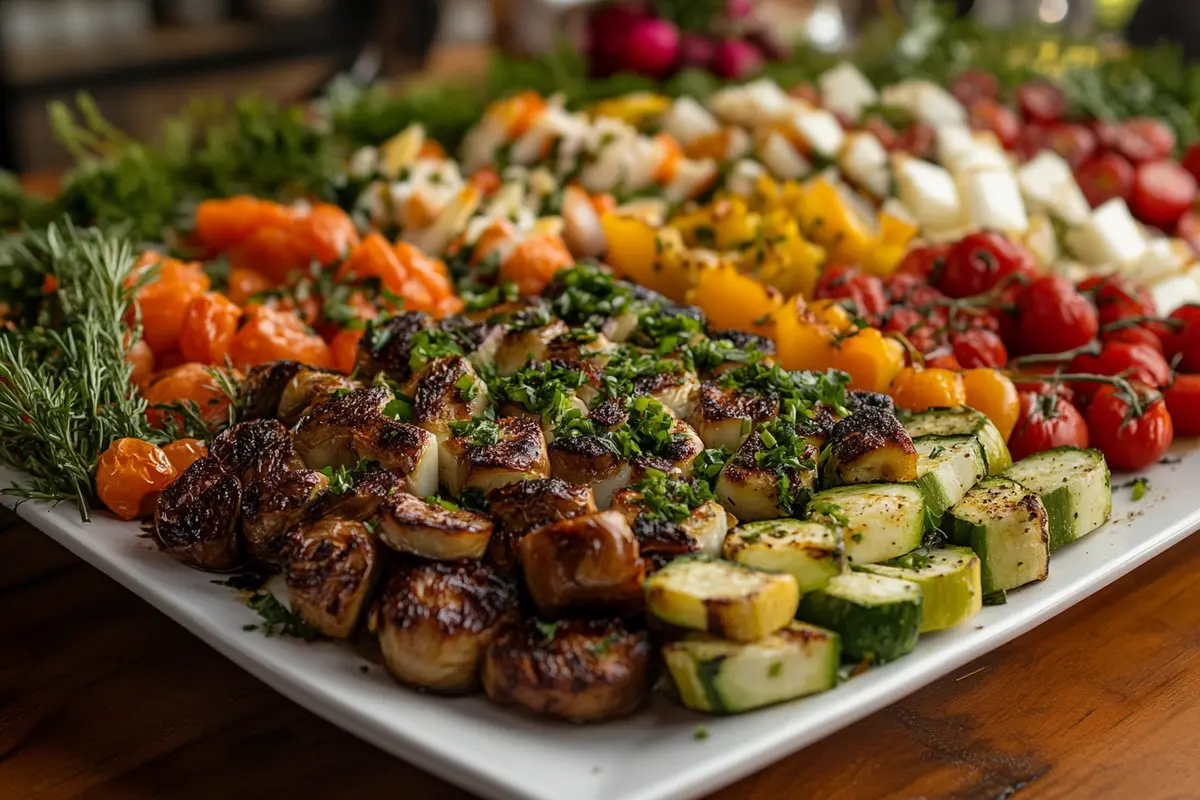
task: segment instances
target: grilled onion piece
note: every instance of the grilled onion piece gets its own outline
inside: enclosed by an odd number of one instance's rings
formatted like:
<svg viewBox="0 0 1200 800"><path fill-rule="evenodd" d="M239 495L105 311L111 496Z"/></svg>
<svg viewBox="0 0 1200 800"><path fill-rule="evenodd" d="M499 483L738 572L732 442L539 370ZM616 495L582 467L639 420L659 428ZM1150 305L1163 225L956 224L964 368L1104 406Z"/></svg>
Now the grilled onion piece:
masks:
<svg viewBox="0 0 1200 800"><path fill-rule="evenodd" d="M393 398L392 392L382 387L370 387L332 397L321 403L305 416L297 425L294 439L296 452L310 469L319 469L327 466L338 467L352 467L361 457L355 446L355 435L370 431L385 420L381 412Z"/></svg>
<svg viewBox="0 0 1200 800"><path fill-rule="evenodd" d="M511 329L505 333L497 348L494 360L495 367L498 375L503 376L513 375L529 362L545 360L548 343L569 332L565 322L556 319L538 327ZM525 314L537 313L539 309L530 309L517 314L518 319Z"/></svg>
<svg viewBox="0 0 1200 800"><path fill-rule="evenodd" d="M645 514L641 493L634 489L627 488L619 491L614 495L612 509L623 515L629 523L639 545L639 551L643 556L653 553L674 556L697 552L716 557L721 554L725 537L730 527L729 515L719 503L709 500L692 509L688 517L677 523L661 517Z"/></svg>
<svg viewBox="0 0 1200 800"><path fill-rule="evenodd" d="M556 478L542 478L507 485L493 490L488 494L488 511L495 524L488 550L489 559L503 571L514 571L520 568L519 543L524 535L537 527L584 514L595 513L597 508L591 487L568 483Z"/></svg>
<svg viewBox="0 0 1200 800"><path fill-rule="evenodd" d="M436 503L430 503L410 494L400 494L380 508L381 520L377 531L382 542L395 550L438 561L455 561L463 559L481 559L486 552L494 524L484 515L465 510L448 508Z"/></svg>
<svg viewBox="0 0 1200 800"><path fill-rule="evenodd" d="M750 427L770 420L779 415L779 398L767 394L742 392L735 388L722 388L718 383L710 381L699 386L694 410L688 420L707 448L737 449Z"/></svg>
<svg viewBox="0 0 1200 800"><path fill-rule="evenodd" d="M251 556L269 564L277 564L280 559L286 533L293 525L306 515L306 511L327 487L328 479L321 473L306 469L279 468L274 472L256 477L244 484L242 504L243 535L247 551Z"/></svg>
<svg viewBox="0 0 1200 800"><path fill-rule="evenodd" d="M651 651L649 636L643 631L632 631L619 619L603 620L574 620L548 624L532 620L503 630L488 649L483 668L484 691L490 700L505 705L520 705L533 712L576 722L594 722L628 715L640 706L648 694L650 678L649 666Z"/></svg>
<svg viewBox="0 0 1200 800"><path fill-rule="evenodd" d="M431 691L450 694L468 693L478 688L480 668L488 647L499 630L514 624L518 617L518 593L513 579L480 562L467 561L454 563L414 563L402 565L388 583L383 595L378 620L378 635L385 663L390 673L402 683Z"/></svg>
<svg viewBox="0 0 1200 800"><path fill-rule="evenodd" d="M645 576L645 566L640 556L637 541L625 518L618 512L610 511L575 517L547 525L530 532L521 539L519 547L526 583L541 615L551 620L571 613L606 612L617 615L638 613L643 606L641 583Z"/></svg>
<svg viewBox="0 0 1200 800"><path fill-rule="evenodd" d="M801 462L807 465L799 469L787 468L781 471L788 478L786 496L781 496L780 470L762 467L758 463L757 455L770 449L763 443L759 430L748 436L720 473L714 491L723 507L742 521L753 521L790 516L792 512L802 507L815 486L819 453L811 444L806 444L798 455Z"/></svg>
<svg viewBox="0 0 1200 800"><path fill-rule="evenodd" d="M449 426L450 422L467 420L482 415L488 406L487 386L478 376L468 360L462 357L445 357L433 361L423 373L417 383L413 403L413 423L437 436L439 443L450 437Z"/></svg>
<svg viewBox="0 0 1200 800"><path fill-rule="evenodd" d="M439 469L441 480L453 496L459 496L464 489L477 489L485 493L497 487L516 482L549 476L549 466L545 439L538 420L527 417L505 417L495 421L498 431L498 441L492 444L476 444L470 436L456 436L449 439L442 445L439 455Z"/></svg>
<svg viewBox="0 0 1200 800"><path fill-rule="evenodd" d="M408 491L421 496L436 494L438 483L438 450L436 436L418 427L381 417L376 423L354 432L352 439L354 451L361 457L376 461L383 468L403 477Z"/></svg>
<svg viewBox="0 0 1200 800"><path fill-rule="evenodd" d="M182 475L164 489L158 500L155 515L155 531L158 540L165 550L186 564L203 569L223 571L237 568L244 560L238 532L241 509L241 485L235 476L224 468L216 458L209 456L199 459L187 468Z"/></svg>
<svg viewBox="0 0 1200 800"><path fill-rule="evenodd" d="M290 381L299 372L310 368L300 362L289 360L278 360L251 367L239 387L239 404L241 421L276 418L278 412L280 400Z"/></svg>
<svg viewBox="0 0 1200 800"><path fill-rule="evenodd" d="M665 370L650 376L643 377L635 381L635 391L653 398L669 409L677 416L685 418L691 414L696 404L697 393L700 387L700 383L695 373L683 369L681 364L678 371Z"/></svg>
<svg viewBox="0 0 1200 800"><path fill-rule="evenodd" d="M329 637L342 638L349 636L356 626L378 578L380 565L375 538L363 522L329 518L295 527L287 534L284 556L284 575L290 604L314 630Z"/></svg>
<svg viewBox="0 0 1200 800"><path fill-rule="evenodd" d="M357 384L346 376L334 371L305 367L295 373L285 386L280 396L275 417L291 428L310 410L340 390L346 390L357 388Z"/></svg>
<svg viewBox="0 0 1200 800"><path fill-rule="evenodd" d="M597 507L604 509L609 507L614 492L629 485L633 478L630 462L616 453L598 436L586 436L557 437L548 447L550 471L554 477L570 483L588 486L593 490Z"/></svg>

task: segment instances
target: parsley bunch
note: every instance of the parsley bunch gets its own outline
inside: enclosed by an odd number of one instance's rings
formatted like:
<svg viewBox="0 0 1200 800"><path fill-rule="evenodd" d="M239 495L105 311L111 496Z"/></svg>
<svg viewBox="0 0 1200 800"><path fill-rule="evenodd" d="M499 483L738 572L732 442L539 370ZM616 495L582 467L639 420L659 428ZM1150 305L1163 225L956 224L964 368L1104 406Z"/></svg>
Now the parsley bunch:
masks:
<svg viewBox="0 0 1200 800"><path fill-rule="evenodd" d="M641 304L636 298L629 284L617 280L596 264L582 263L559 272L547 291L554 314L570 325L598 329L608 320L631 310L636 311Z"/></svg>

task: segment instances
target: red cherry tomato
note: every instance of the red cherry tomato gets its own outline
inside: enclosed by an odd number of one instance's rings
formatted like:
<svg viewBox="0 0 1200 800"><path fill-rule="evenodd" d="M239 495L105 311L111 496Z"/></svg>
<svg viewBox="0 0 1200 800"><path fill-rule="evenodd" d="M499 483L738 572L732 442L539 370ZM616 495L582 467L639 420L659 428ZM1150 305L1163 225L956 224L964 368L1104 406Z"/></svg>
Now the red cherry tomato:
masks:
<svg viewBox="0 0 1200 800"><path fill-rule="evenodd" d="M1024 83L1017 89L1016 98L1019 109L1025 118L1043 124L1055 123L1062 119L1066 111L1067 103L1065 95L1058 87L1046 81L1035 80Z"/></svg>
<svg viewBox="0 0 1200 800"><path fill-rule="evenodd" d="M1178 221L1194 204L1200 191L1196 179L1180 165L1170 160L1161 160L1141 164L1136 171L1130 209L1142 221L1166 230L1172 229Z"/></svg>
<svg viewBox="0 0 1200 800"><path fill-rule="evenodd" d="M1110 468L1119 471L1134 471L1143 469L1157 462L1171 445L1174 436L1171 416L1160 393L1133 383L1132 388L1142 411L1139 415L1128 392L1111 385L1100 388L1088 409L1087 418L1088 432L1092 445L1101 449Z"/></svg>
<svg viewBox="0 0 1200 800"><path fill-rule="evenodd" d="M1189 373L1200 373L1200 306L1192 304L1182 306L1171 313L1168 319L1176 322L1163 337L1164 354L1179 371Z"/></svg>
<svg viewBox="0 0 1200 800"><path fill-rule="evenodd" d="M1171 419L1174 431L1177 435L1188 436L1200 436L1200 374L1178 374L1171 385L1165 390L1164 397Z"/></svg>
<svg viewBox="0 0 1200 800"><path fill-rule="evenodd" d="M1157 119L1139 117L1129 119L1120 124L1115 132L1113 146L1117 151L1135 164L1168 158L1174 150L1176 140L1173 130Z"/></svg>
<svg viewBox="0 0 1200 800"><path fill-rule="evenodd" d="M1106 329L1102 327L1101 332L1101 339L1102 343L1116 342L1141 345L1149 347L1161 355L1163 351L1161 332L1157 332L1152 322L1130 324L1123 321L1118 323L1116 327Z"/></svg>
<svg viewBox="0 0 1200 800"><path fill-rule="evenodd" d="M924 122L914 121L900 134L899 149L911 154L915 157L930 160L935 153L936 133L932 126Z"/></svg>
<svg viewBox="0 0 1200 800"><path fill-rule="evenodd" d="M1068 384L1060 381L1040 380L1033 376L1041 375L1053 376L1062 372L1063 366L1062 362L1037 362L1028 364L1021 364L1017 367L1018 375L1023 377L1013 377L1014 384L1018 391L1023 393L1028 392L1041 395L1046 394L1058 394L1072 401L1074 393Z"/></svg>
<svg viewBox="0 0 1200 800"><path fill-rule="evenodd" d="M924 280L932 282L940 271L951 248L950 244L943 244L914 248L907 253L897 269L897 273L916 275Z"/></svg>
<svg viewBox="0 0 1200 800"><path fill-rule="evenodd" d="M1035 123L1027 123L1021 129L1013 149L1023 160L1029 160L1046 147L1049 134L1049 128Z"/></svg>
<svg viewBox="0 0 1200 800"><path fill-rule="evenodd" d="M1031 275L1036 271L1036 263L1032 255L1024 248L998 233L981 232L968 235L952 246L946 258L944 267L935 280L935 286L951 298L960 298L974 296L985 293L1010 276Z"/></svg>
<svg viewBox="0 0 1200 800"><path fill-rule="evenodd" d="M939 349L926 357L924 361L925 368L930 369L945 369L957 371L963 369L963 365L959 363L954 353L945 350Z"/></svg>
<svg viewBox="0 0 1200 800"><path fill-rule="evenodd" d="M1068 351L1085 345L1098 335L1099 326L1096 308L1066 278L1056 275L1046 275L1035 279L1027 286L1018 299L1015 338L1020 351L1026 353L1056 353Z"/></svg>
<svg viewBox="0 0 1200 800"><path fill-rule="evenodd" d="M1088 296L1097 307L1099 323L1103 327L1117 321L1138 317L1149 317L1155 314L1154 300L1147 290L1118 275L1088 277L1078 285L1078 290Z"/></svg>
<svg viewBox="0 0 1200 800"><path fill-rule="evenodd" d="M959 332L955 332L950 335L950 341L956 358L964 370L983 367L1000 368L1006 365L1008 361L1007 349L997 332L980 328L975 328Z"/></svg>
<svg viewBox="0 0 1200 800"><path fill-rule="evenodd" d="M1120 124L1109 120L1096 119L1088 123L1090 129L1096 137L1098 145L1101 149L1111 149L1115 147Z"/></svg>
<svg viewBox="0 0 1200 800"><path fill-rule="evenodd" d="M849 299L853 302L859 315L872 316L881 314L889 307L883 284L879 277L863 274L856 266L832 265L825 268L817 282L814 292L814 297L820 299Z"/></svg>
<svg viewBox="0 0 1200 800"><path fill-rule="evenodd" d="M994 100L999 97L1000 91L999 81L993 74L979 70L967 70L955 78L950 85L949 90L954 97L963 105L969 108L982 99Z"/></svg>
<svg viewBox="0 0 1200 800"><path fill-rule="evenodd" d="M1111 342L1103 345L1098 354L1080 353L1070 363L1068 371L1074 373L1086 373L1108 376L1121 376L1149 387L1160 388L1171 382L1171 369L1161 354L1155 349L1144 344L1132 344L1124 342ZM1080 403L1085 405L1095 396L1103 383L1080 381L1072 386Z"/></svg>
<svg viewBox="0 0 1200 800"><path fill-rule="evenodd" d="M882 325L882 331L901 334L919 351L924 354L932 352L939 344L937 331L928 321L925 317L911 307L892 307L885 312Z"/></svg>
<svg viewBox="0 0 1200 800"><path fill-rule="evenodd" d="M896 150L900 143L900 134L885 120L877 114L870 114L861 122L860 129L874 135L885 149L890 152Z"/></svg>
<svg viewBox="0 0 1200 800"><path fill-rule="evenodd" d="M1020 414L1017 423L1009 439L1008 446L1013 459L1018 460L1032 454L1060 446L1071 446L1085 448L1089 446L1088 428L1080 413L1066 397L1052 393L1040 394L1022 390L1019 394Z"/></svg>
<svg viewBox="0 0 1200 800"><path fill-rule="evenodd" d="M1200 182L1200 143L1190 145L1185 152L1180 162L1183 167Z"/></svg>
<svg viewBox="0 0 1200 800"><path fill-rule="evenodd" d="M969 124L972 129L980 131L991 131L1005 149L1012 149L1016 144L1021 131L1021 124L1015 113L1008 108L991 99L984 98L976 101L969 106Z"/></svg>
<svg viewBox="0 0 1200 800"><path fill-rule="evenodd" d="M1090 204L1095 207L1110 199L1117 197L1128 200L1132 194L1135 177L1135 171L1131 163L1119 154L1108 152L1091 159L1075 170L1075 178L1084 195Z"/></svg>
<svg viewBox="0 0 1200 800"><path fill-rule="evenodd" d="M1196 253L1200 255L1200 213L1190 209L1180 217L1176 224L1175 235L1189 244Z"/></svg>
<svg viewBox="0 0 1200 800"><path fill-rule="evenodd" d="M1060 123L1050 128L1046 134L1046 147L1057 153L1074 169L1080 166L1093 156L1097 148L1096 136L1086 127L1078 124L1066 123Z"/></svg>

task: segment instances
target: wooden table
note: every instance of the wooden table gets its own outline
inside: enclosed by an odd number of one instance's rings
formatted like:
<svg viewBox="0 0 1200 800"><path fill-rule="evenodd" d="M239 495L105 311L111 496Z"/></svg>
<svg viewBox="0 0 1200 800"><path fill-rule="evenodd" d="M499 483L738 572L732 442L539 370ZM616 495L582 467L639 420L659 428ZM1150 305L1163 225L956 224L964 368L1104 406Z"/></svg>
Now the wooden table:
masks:
<svg viewBox="0 0 1200 800"><path fill-rule="evenodd" d="M0 798L351 797L455 798L469 795L354 738L298 707L243 672L157 611L26 524L7 514L0 525ZM1194 536L1053 621L892 706L716 795L720 798L1003 798L1014 794L1056 798L1194 798L1200 795L1200 649L1200 536Z"/></svg>

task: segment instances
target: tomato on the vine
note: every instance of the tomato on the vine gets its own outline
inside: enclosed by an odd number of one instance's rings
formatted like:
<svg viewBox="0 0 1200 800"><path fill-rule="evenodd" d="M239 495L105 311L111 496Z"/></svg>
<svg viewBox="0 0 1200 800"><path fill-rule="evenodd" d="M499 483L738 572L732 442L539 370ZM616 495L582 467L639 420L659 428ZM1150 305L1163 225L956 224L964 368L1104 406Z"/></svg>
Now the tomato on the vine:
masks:
<svg viewBox="0 0 1200 800"><path fill-rule="evenodd" d="M927 123L920 121L913 121L899 136L899 148L917 158L931 159L935 151L936 133L933 127Z"/></svg>
<svg viewBox="0 0 1200 800"><path fill-rule="evenodd" d="M1061 395L1071 401L1074 393L1067 383L1050 379L1054 376L1062 372L1063 363L1048 361L1023 364L1017 361L1012 366L1017 368L1018 372L1013 379L1019 393L1032 393L1040 395L1051 394ZM1045 375L1047 379L1040 379L1034 376Z"/></svg>
<svg viewBox="0 0 1200 800"><path fill-rule="evenodd" d="M1125 120L1117 126L1114 137L1113 147L1119 152L1135 164L1168 158L1174 150L1176 138L1172 129L1159 120L1145 117L1136 117Z"/></svg>
<svg viewBox="0 0 1200 800"><path fill-rule="evenodd" d="M1093 156L1097 148L1096 135L1085 126L1071 123L1059 123L1048 130L1045 136L1045 146L1060 155L1074 170Z"/></svg>
<svg viewBox="0 0 1200 800"><path fill-rule="evenodd" d="M1041 80L1031 80L1018 87L1016 94L1018 107L1025 118L1043 124L1055 123L1062 119L1067 109L1067 100L1062 91L1054 84Z"/></svg>
<svg viewBox="0 0 1200 800"><path fill-rule="evenodd" d="M1174 433L1171 416L1161 394L1157 391L1136 383L1131 383L1128 387L1104 386L1099 390L1089 406L1087 414L1088 432L1092 445L1101 449L1110 468L1120 471L1137 471L1156 463L1166 452L1173 440Z"/></svg>
<svg viewBox="0 0 1200 800"><path fill-rule="evenodd" d="M979 232L968 235L953 245L947 255L942 269L935 279L935 286L951 298L961 298L979 295L989 291L1005 280L1014 280L1009 276L1031 276L1036 270L1036 261L1029 251L1000 234L991 232Z"/></svg>
<svg viewBox="0 0 1200 800"><path fill-rule="evenodd" d="M1180 374L1175 376L1173 382L1163 393L1175 433L1185 436L1200 436L1200 374Z"/></svg>
<svg viewBox="0 0 1200 800"><path fill-rule="evenodd" d="M938 345L938 338L937 331L931 326L926 318L917 311L910 307L893 306L884 313L882 323L882 331L899 334L905 337L915 349L924 354L931 352Z"/></svg>
<svg viewBox="0 0 1200 800"><path fill-rule="evenodd" d="M1000 91L999 81L996 76L986 71L971 69L960 74L950 83L949 92L965 107L970 108L978 101L983 99L994 100L999 97Z"/></svg>
<svg viewBox="0 0 1200 800"><path fill-rule="evenodd" d="M938 244L914 248L907 253L897 268L897 274L913 275L930 282L939 274L951 249L951 244Z"/></svg>
<svg viewBox="0 0 1200 800"><path fill-rule="evenodd" d="M979 131L990 131L1005 149L1012 149L1017 142L1021 129L1021 123L1014 112L992 99L982 98L969 105L969 124L972 129Z"/></svg>
<svg viewBox="0 0 1200 800"><path fill-rule="evenodd" d="M1123 320L1115 323L1110 327L1102 327L1100 336L1102 343L1122 343L1146 346L1163 355L1162 332L1156 329L1162 327L1160 323L1156 323L1152 321L1136 322L1129 320Z"/></svg>
<svg viewBox="0 0 1200 800"><path fill-rule="evenodd" d="M1058 275L1044 275L1032 281L1020 295L1017 306L1017 328L1014 334L1020 351L1026 353L1058 353L1076 349L1093 340L1098 335L1099 327L1097 311L1090 301L1066 278Z"/></svg>
<svg viewBox="0 0 1200 800"><path fill-rule="evenodd" d="M1178 370L1189 373L1200 373L1200 305L1186 304L1172 312L1168 318L1169 331L1163 336L1164 355L1175 364Z"/></svg>
<svg viewBox="0 0 1200 800"><path fill-rule="evenodd" d="M882 281L877 277L862 273L857 266L839 265L831 265L824 269L817 281L813 297L819 299L847 299L852 301L858 314L866 316L875 316L883 313L889 306Z"/></svg>
<svg viewBox="0 0 1200 800"><path fill-rule="evenodd" d="M910 411L920 411L935 407L958 407L966 404L966 394L961 374L951 369L935 368L906 367L902 369L892 382L889 392L893 399L897 408Z"/></svg>
<svg viewBox="0 0 1200 800"><path fill-rule="evenodd" d="M967 405L985 414L996 426L1006 441L1012 432L1020 416L1018 393L1012 380L998 370L989 368L967 369L962 376Z"/></svg>
<svg viewBox="0 0 1200 800"><path fill-rule="evenodd" d="M1169 159L1141 163L1136 170L1132 196L1130 200L1131 209L1138 219L1166 230L1173 229L1185 212L1192 208L1200 191L1196 179L1179 164Z"/></svg>
<svg viewBox="0 0 1200 800"><path fill-rule="evenodd" d="M1132 195L1135 179L1135 171L1133 165L1125 158L1118 153L1106 152L1087 161L1075 170L1075 178L1088 203L1094 207L1116 197L1128 200Z"/></svg>
<svg viewBox="0 0 1200 800"><path fill-rule="evenodd" d="M963 367L958 361L953 352L945 348L937 348L924 359L924 366L928 369L937 369L955 371L960 371Z"/></svg>
<svg viewBox="0 0 1200 800"><path fill-rule="evenodd" d="M1099 322L1102 327L1121 320L1139 317L1152 317L1155 313L1154 300L1146 289L1118 275L1092 276L1077 284L1079 291L1090 297L1097 309Z"/></svg>
<svg viewBox="0 0 1200 800"><path fill-rule="evenodd" d="M971 369L983 367L1000 368L1008 363L1008 355L1004 343L996 332L983 328L972 328L962 331L958 331L950 333L950 342L957 360L964 369Z"/></svg>
<svg viewBox="0 0 1200 800"><path fill-rule="evenodd" d="M1124 342L1110 342L1103 345L1098 353L1081 353L1073 358L1068 368L1068 372L1110 376L1121 376L1153 388L1165 387L1171 380L1171 368L1158 351L1144 344L1132 344ZM1102 384L1097 382L1079 381L1073 387L1077 394L1085 403L1097 393Z"/></svg>
<svg viewBox="0 0 1200 800"><path fill-rule="evenodd" d="M1032 454L1060 446L1089 447L1089 437L1087 425L1079 412L1067 398L1053 393L1045 394L1023 391L1019 395L1020 414L1007 444L1013 459L1018 460Z"/></svg>

